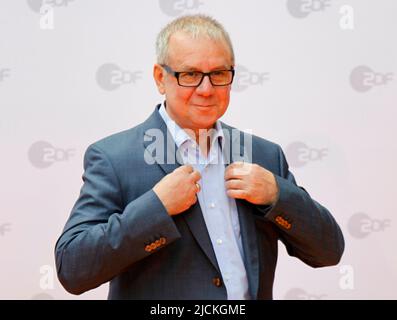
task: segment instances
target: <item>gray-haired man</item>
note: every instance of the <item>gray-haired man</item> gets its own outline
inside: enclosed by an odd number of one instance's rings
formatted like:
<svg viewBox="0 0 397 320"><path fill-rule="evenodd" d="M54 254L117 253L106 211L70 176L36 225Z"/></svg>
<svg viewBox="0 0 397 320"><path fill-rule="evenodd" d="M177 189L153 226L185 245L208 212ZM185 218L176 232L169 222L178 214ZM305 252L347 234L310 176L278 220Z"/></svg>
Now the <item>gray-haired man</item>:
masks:
<svg viewBox="0 0 397 320"><path fill-rule="evenodd" d="M110 280L109 299L271 299L277 256L278 239L284 243L289 253L313 267L330 266L338 263L344 250L344 240L340 229L328 210L312 199L304 189L297 186L280 146L256 136L249 136L219 121L229 105L230 92L234 74L234 54L229 36L218 22L207 16L195 15L178 18L166 26L159 34L156 45L158 62L154 65L153 75L158 89L166 98L145 122L131 129L108 137L90 146L85 155L84 185L63 232L56 245L56 261L59 280L70 293L80 294ZM250 151L247 161L239 161L246 150ZM181 161L167 161L170 153Z"/></svg>

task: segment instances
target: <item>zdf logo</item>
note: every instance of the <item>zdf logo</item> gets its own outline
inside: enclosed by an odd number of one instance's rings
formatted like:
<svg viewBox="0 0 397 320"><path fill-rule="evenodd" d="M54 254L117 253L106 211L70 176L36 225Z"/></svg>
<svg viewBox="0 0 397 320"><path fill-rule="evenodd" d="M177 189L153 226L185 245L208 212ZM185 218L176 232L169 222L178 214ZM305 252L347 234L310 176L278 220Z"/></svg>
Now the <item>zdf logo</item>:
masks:
<svg viewBox="0 0 397 320"><path fill-rule="evenodd" d="M377 219L373 219L366 214L361 212L352 215L348 222L348 229L350 234L354 237L360 239L367 237L370 233L384 231L386 227L390 227L390 219L384 219L383 220Z"/></svg>
<svg viewBox="0 0 397 320"><path fill-rule="evenodd" d="M315 12L323 11L328 7L330 6L329 2L331 1L329 0L287 0L287 8L289 12L293 17L298 18L303 18L307 17L310 13Z"/></svg>
<svg viewBox="0 0 397 320"><path fill-rule="evenodd" d="M203 3L199 0L159 0L159 4L160 8L166 15L174 17L179 15L183 13L187 10L191 10L198 9Z"/></svg>
<svg viewBox="0 0 397 320"><path fill-rule="evenodd" d="M6 235L5 234L6 232L10 232L11 230L10 228L11 224L9 223L2 223L4 224L0 224L0 236Z"/></svg>
<svg viewBox="0 0 397 320"><path fill-rule="evenodd" d="M301 167L305 165L311 161L320 161L326 157L328 153L328 148L312 148L308 147L305 143L298 141L292 143L287 146L286 151L288 161L291 167Z"/></svg>
<svg viewBox="0 0 397 320"><path fill-rule="evenodd" d="M39 13L42 11L43 7L49 6L52 7L65 7L71 2L75 0L27 0L27 2L30 8L34 11L38 13Z"/></svg>
<svg viewBox="0 0 397 320"><path fill-rule="evenodd" d="M269 80L269 73L265 72L253 72L248 70L245 66L237 65L235 69L235 75L232 87L234 91L240 92L245 90L246 89L250 86L255 85L263 85L264 82Z"/></svg>
<svg viewBox="0 0 397 320"><path fill-rule="evenodd" d="M393 79L393 73L383 73L375 72L367 66L361 65L353 69L350 75L350 83L353 89L359 92L364 92L368 91L375 86L385 85Z"/></svg>
<svg viewBox="0 0 397 320"><path fill-rule="evenodd" d="M126 84L134 83L141 78L141 71L136 71L132 72L127 70L123 70L115 64L111 63L106 63L99 67L96 73L96 80L98 85L103 89L108 91L112 91L120 87L121 85Z"/></svg>
<svg viewBox="0 0 397 320"><path fill-rule="evenodd" d="M50 166L55 162L66 161L70 159L74 154L74 149L63 149L54 147L49 143L45 141L38 141L29 148L28 155L29 160L34 167L42 169L42 168L46 168Z"/></svg>
<svg viewBox="0 0 397 320"><path fill-rule="evenodd" d="M300 288L291 288L286 294L284 298L286 300L320 300L324 297L327 295L323 294L318 295L309 293L304 290Z"/></svg>
<svg viewBox="0 0 397 320"><path fill-rule="evenodd" d="M2 68L4 69L0 69L0 82L4 81L5 78L10 77L10 69L6 68Z"/></svg>

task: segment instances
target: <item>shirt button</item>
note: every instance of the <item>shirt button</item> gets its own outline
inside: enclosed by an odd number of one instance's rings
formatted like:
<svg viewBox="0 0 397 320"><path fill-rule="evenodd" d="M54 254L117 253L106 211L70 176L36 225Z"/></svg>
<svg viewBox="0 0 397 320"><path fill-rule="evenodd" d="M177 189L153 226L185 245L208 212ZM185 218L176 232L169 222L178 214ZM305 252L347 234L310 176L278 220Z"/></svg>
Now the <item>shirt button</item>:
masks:
<svg viewBox="0 0 397 320"><path fill-rule="evenodd" d="M210 208L215 208L215 203L211 202L210 204Z"/></svg>
<svg viewBox="0 0 397 320"><path fill-rule="evenodd" d="M221 245L223 243L222 239L217 239L216 241L218 245Z"/></svg>

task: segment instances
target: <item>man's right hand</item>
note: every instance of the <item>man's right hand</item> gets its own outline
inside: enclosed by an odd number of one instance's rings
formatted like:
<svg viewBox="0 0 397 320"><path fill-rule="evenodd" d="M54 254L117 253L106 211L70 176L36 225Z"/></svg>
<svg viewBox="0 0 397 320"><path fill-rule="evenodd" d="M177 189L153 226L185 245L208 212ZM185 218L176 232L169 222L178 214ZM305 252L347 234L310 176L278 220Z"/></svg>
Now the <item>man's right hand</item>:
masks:
<svg viewBox="0 0 397 320"><path fill-rule="evenodd" d="M169 215L176 215L190 208L197 200L196 193L200 192L200 187L198 187L197 183L201 178L201 174L190 165L182 165L169 174L162 178L153 188L154 191L166 209Z"/></svg>

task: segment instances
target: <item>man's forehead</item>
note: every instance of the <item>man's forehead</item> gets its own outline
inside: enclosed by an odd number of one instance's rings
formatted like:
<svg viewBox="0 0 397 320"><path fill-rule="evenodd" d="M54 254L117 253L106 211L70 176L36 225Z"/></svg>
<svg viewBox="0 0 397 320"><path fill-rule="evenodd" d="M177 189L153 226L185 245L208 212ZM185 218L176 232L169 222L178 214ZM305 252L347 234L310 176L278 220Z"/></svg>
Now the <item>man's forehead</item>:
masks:
<svg viewBox="0 0 397 320"><path fill-rule="evenodd" d="M205 35L199 36L195 38L192 36L182 32L178 32L170 36L168 50L168 61L178 64L178 66L194 70L197 69L196 60L198 54L196 44L200 41L210 41L214 46L216 48L211 51L209 47L211 45L205 45L206 55L202 60L202 55L200 52L200 62L204 59L211 62L213 68L222 68L231 66L231 52L225 40L219 39L221 40L212 39Z"/></svg>
<svg viewBox="0 0 397 320"><path fill-rule="evenodd" d="M226 40L221 38L219 39L212 38L207 35L204 34L195 36L189 34L185 32L178 31L171 35L170 36L168 43L169 48L173 48L174 49L183 47L184 48L189 48L199 42L205 41L216 45L217 46L224 48L229 52L229 48L227 43Z"/></svg>

